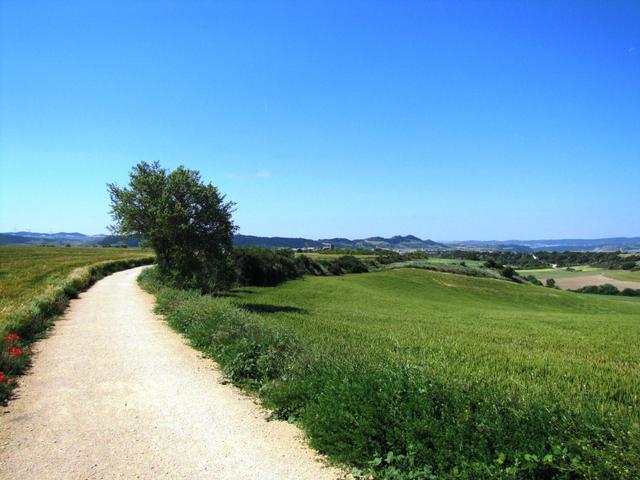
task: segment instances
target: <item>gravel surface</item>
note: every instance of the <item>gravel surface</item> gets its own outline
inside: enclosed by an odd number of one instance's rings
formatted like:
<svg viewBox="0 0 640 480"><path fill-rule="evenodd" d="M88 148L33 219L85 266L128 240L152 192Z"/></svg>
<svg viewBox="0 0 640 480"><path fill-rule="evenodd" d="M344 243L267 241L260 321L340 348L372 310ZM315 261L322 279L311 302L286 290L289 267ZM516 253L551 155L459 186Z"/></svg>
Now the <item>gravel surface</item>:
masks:
<svg viewBox="0 0 640 480"><path fill-rule="evenodd" d="M222 376L215 364L191 348L157 316L152 313L153 297L140 289L135 281L142 267L114 274L100 281L71 304L64 317L58 321L50 337L34 346L35 356L32 371L22 378L14 400L4 407L0 416L0 479L159 479L336 479L342 475L339 470L326 466L315 452L306 446L300 430L287 422L265 420L267 412L233 386L221 384Z"/></svg>

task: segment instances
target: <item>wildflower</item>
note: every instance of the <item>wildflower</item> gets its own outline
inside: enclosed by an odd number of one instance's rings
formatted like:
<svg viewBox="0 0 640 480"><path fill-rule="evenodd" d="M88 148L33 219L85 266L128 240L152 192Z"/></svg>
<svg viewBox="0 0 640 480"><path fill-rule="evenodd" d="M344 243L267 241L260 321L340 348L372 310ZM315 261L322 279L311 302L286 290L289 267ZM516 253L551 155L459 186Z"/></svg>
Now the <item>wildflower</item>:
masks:
<svg viewBox="0 0 640 480"><path fill-rule="evenodd" d="M14 378L10 378L7 380L7 384L10 385L14 384L15 380Z"/></svg>
<svg viewBox="0 0 640 480"><path fill-rule="evenodd" d="M10 357L11 356L16 356L14 357L20 356L23 354L23 350L21 348L15 347L9 347L8 352Z"/></svg>
<svg viewBox="0 0 640 480"><path fill-rule="evenodd" d="M0 383L3 383L5 379L5 377L4 372L0 371Z"/></svg>
<svg viewBox="0 0 640 480"><path fill-rule="evenodd" d="M3 338L7 341L14 341L19 340L20 337L15 333L12 333L7 335Z"/></svg>

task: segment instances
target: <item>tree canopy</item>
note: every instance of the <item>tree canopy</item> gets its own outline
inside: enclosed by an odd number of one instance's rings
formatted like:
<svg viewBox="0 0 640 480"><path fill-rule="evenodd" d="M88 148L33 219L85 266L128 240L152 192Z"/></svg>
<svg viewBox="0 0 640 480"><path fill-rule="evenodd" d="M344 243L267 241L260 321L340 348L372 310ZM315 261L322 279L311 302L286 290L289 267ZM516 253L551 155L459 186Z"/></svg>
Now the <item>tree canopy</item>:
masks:
<svg viewBox="0 0 640 480"><path fill-rule="evenodd" d="M236 228L232 221L233 203L227 201L214 185L202 183L199 172L181 166L170 172L160 166L158 162L151 163L141 162L134 166L129 176L129 187L120 187L115 184L108 184L111 201L111 213L115 224L110 228L116 233L122 235L142 235L146 241L155 251L160 272L181 287L196 288L209 292L229 287L233 279L232 238Z"/></svg>

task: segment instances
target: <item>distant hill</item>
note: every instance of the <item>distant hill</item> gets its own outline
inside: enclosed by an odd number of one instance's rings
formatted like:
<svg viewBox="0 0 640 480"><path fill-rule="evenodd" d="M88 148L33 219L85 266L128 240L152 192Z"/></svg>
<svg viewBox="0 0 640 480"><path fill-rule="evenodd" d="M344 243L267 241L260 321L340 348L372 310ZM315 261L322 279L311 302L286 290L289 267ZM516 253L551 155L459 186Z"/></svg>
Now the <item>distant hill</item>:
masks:
<svg viewBox="0 0 640 480"><path fill-rule="evenodd" d="M351 240L343 238L333 238L320 240L321 243L327 243L331 244L336 248L390 249L393 250L441 250L449 248L445 245L431 240L423 240L411 234L406 236L395 236L390 238L376 237L371 237L364 239Z"/></svg>
<svg viewBox="0 0 640 480"><path fill-rule="evenodd" d="M233 239L234 245L242 247L253 247L276 248L322 248L323 244L319 241L312 240L301 238L273 237L264 237L236 234Z"/></svg>
<svg viewBox="0 0 640 480"><path fill-rule="evenodd" d="M262 237L242 235L236 235L234 238L234 244L238 246L251 246L271 248L322 248L330 246L334 248L365 249L374 249L378 248L382 249L405 250L430 250L447 249L446 245L441 244L430 240L422 240L419 238L411 235L405 236L395 236L390 238L376 237L372 237L365 239L358 239L352 240L345 238L332 238L315 240L300 238L274 237Z"/></svg>
<svg viewBox="0 0 640 480"><path fill-rule="evenodd" d="M461 241L447 242L451 248L458 248L472 250L490 250L523 252L546 251L600 251L604 252L619 251L640 251L640 237L616 237L612 238L592 239L529 240L485 241Z"/></svg>
<svg viewBox="0 0 640 480"><path fill-rule="evenodd" d="M37 232L26 232L18 232L0 233L0 245L48 245L61 246L69 244L75 246L91 246L97 244L107 236L103 235L87 235L76 232L43 233Z"/></svg>
<svg viewBox="0 0 640 480"><path fill-rule="evenodd" d="M597 239L524 240L490 241L454 241L442 243L427 239L423 240L413 235L386 237L375 236L363 239L331 238L315 240L311 239L286 237L264 237L238 234L234 236L234 244L238 246L251 246L269 248L291 248L295 249L312 248L322 248L330 245L336 248L388 249L405 251L414 250L432 251L454 249L521 252L548 251L640 251L640 237L624 238L620 237ZM0 234L0 245L60 245L87 246L126 245L130 247L138 246L141 238L127 238L110 235L87 235L76 232L43 233L33 232L9 232Z"/></svg>
<svg viewBox="0 0 640 480"><path fill-rule="evenodd" d="M408 250L430 250L447 249L446 245L429 240L423 240L413 235L403 236L395 236L390 238L374 237L363 239L350 240L345 238L337 238L316 240L301 238L277 237L264 237L238 234L234 236L234 245L246 247L251 246L269 248L291 248L295 249L312 248L323 248L330 245L336 248L348 248ZM86 235L76 232L72 233L62 232L49 234L33 232L14 232L0 234L0 245L8 245L29 244L38 245L42 244L49 245L100 246L125 244L130 247L138 246L141 238L127 238L109 235Z"/></svg>

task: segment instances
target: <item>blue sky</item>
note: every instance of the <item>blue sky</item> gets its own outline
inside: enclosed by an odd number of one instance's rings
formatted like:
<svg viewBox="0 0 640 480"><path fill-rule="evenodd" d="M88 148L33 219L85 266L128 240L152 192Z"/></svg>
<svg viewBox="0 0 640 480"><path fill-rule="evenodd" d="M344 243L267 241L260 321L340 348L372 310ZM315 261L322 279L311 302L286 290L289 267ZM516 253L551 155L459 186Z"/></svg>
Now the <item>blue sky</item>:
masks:
<svg viewBox="0 0 640 480"><path fill-rule="evenodd" d="M196 169L237 204L235 219L243 234L318 237L409 234L437 240L640 236L640 1L398 2L363 1L281 2L45 1L3 0L0 4L0 230L105 232L110 220L106 182L125 183L133 163L158 160L168 169L183 164Z"/></svg>

